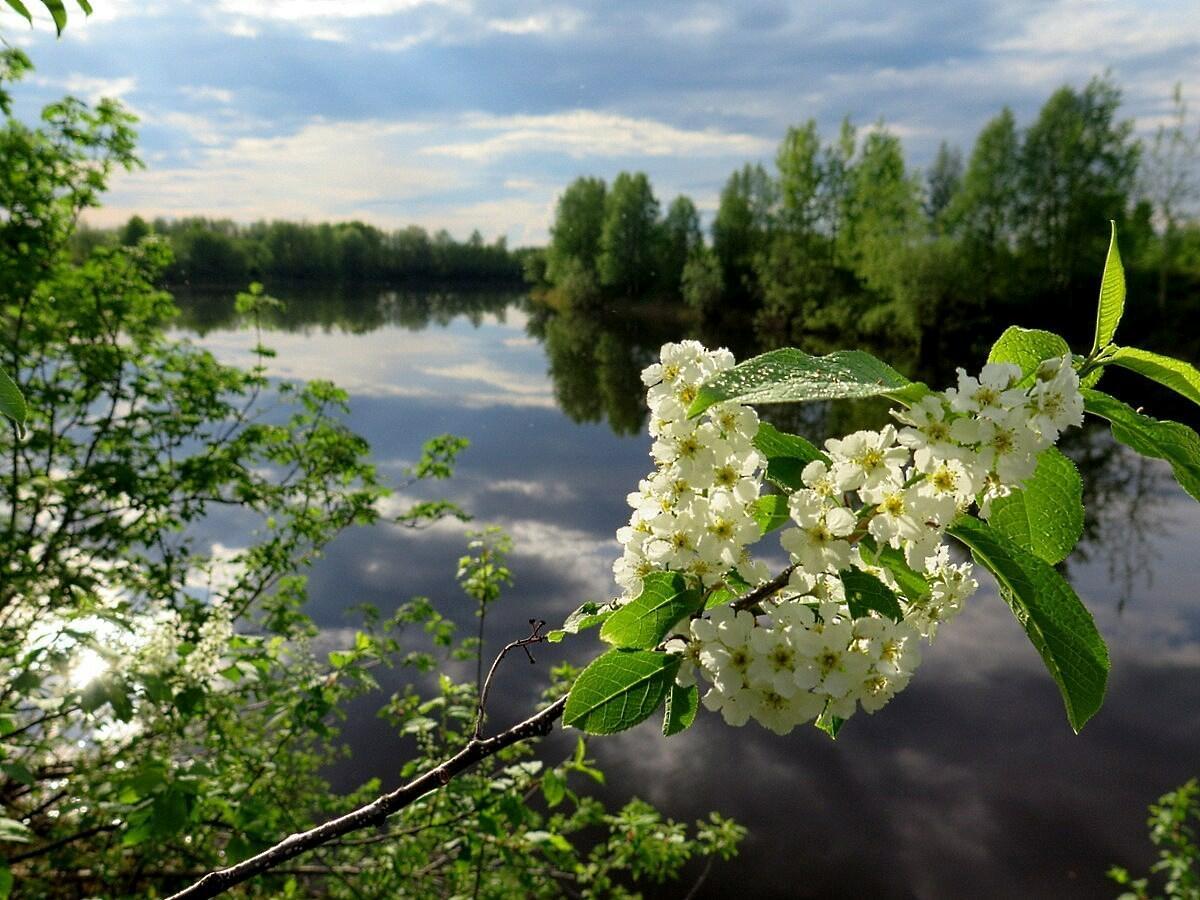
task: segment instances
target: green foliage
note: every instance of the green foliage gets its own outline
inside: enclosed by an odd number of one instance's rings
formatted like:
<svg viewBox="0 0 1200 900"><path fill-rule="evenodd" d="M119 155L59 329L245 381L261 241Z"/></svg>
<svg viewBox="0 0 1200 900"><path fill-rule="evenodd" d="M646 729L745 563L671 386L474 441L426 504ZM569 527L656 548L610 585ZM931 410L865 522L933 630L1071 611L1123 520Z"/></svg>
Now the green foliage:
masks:
<svg viewBox="0 0 1200 900"><path fill-rule="evenodd" d="M4 370L0 368L0 415L11 420L20 435L24 436L24 424L27 417L27 410L24 396L15 382Z"/></svg>
<svg viewBox="0 0 1200 900"><path fill-rule="evenodd" d="M601 236L604 224L607 189L604 180L597 178L579 178L570 184L558 199L555 220L551 228L551 241L547 251L547 276L553 283L559 283L567 271L565 267L571 263L578 265L583 272L595 275L597 258L599 257Z"/></svg>
<svg viewBox="0 0 1200 900"><path fill-rule="evenodd" d="M1030 379L1043 360L1064 356L1070 353L1070 349L1065 340L1059 336L1047 331L1010 326L999 337L988 354L988 363L1011 363L1020 367L1026 379Z"/></svg>
<svg viewBox="0 0 1200 900"><path fill-rule="evenodd" d="M758 498L754 504L754 517L761 531L765 535L782 527L790 521L790 515L788 505L788 497L784 494L767 494Z"/></svg>
<svg viewBox="0 0 1200 900"><path fill-rule="evenodd" d="M680 656L653 651L617 649L608 651L591 662L577 678L570 691L563 717L563 724L591 734L610 734L626 730L645 720L661 706L680 666Z"/></svg>
<svg viewBox="0 0 1200 900"><path fill-rule="evenodd" d="M1035 472L1022 488L993 501L988 521L993 529L1026 551L1053 565L1065 559L1075 547L1083 533L1084 513L1082 500L1083 484L1075 464L1056 448L1051 447L1040 454Z"/></svg>
<svg viewBox="0 0 1200 900"><path fill-rule="evenodd" d="M995 576L1005 599L1040 655L1060 690L1072 728L1078 732L1099 708L1104 698L1109 668L1108 652L1089 613L1070 586L1048 563L1032 555L998 530L968 515L959 519L947 531L970 549L975 560Z"/></svg>
<svg viewBox="0 0 1200 900"><path fill-rule="evenodd" d="M53 19L57 34L61 35L67 24L67 10L62 0L41 0L42 4ZM32 25L33 21L31 12L22 0L5 0L8 6L23 17ZM92 9L89 0L75 0L85 15L91 15Z"/></svg>
<svg viewBox="0 0 1200 900"><path fill-rule="evenodd" d="M689 587L685 578L680 573L654 572L644 577L642 591L631 601L618 609L603 623L600 633L601 639L620 648L639 649L651 649L657 646L681 619L699 610L703 603L703 597L699 591Z"/></svg>
<svg viewBox="0 0 1200 900"><path fill-rule="evenodd" d="M805 466L812 461L825 460L825 455L807 440L799 436L781 432L769 423L761 421L753 441L755 448L761 452L767 461L766 477L777 485L787 490L797 490L803 486L802 473Z"/></svg>
<svg viewBox="0 0 1200 900"><path fill-rule="evenodd" d="M687 729L694 723L700 704L700 696L698 688L694 685L682 687L677 684L672 684L665 701L663 728L663 736L670 737Z"/></svg>
<svg viewBox="0 0 1200 900"><path fill-rule="evenodd" d="M1114 866L1108 872L1110 879L1126 890L1118 900L1149 900L1160 897L1164 900L1200 900L1200 845L1197 841L1197 828L1200 824L1200 782L1193 778L1178 788L1165 794L1149 807L1150 816L1147 822L1151 843L1159 849L1159 858L1151 867L1149 876L1135 879L1124 867ZM1163 894L1151 890L1151 881L1157 876L1163 880Z"/></svg>
<svg viewBox="0 0 1200 900"><path fill-rule="evenodd" d="M680 293L685 304L702 315L710 315L718 309L722 296L724 277L717 256L709 248L701 247L685 263L680 278Z"/></svg>
<svg viewBox="0 0 1200 900"><path fill-rule="evenodd" d="M847 569L840 572L839 576L845 588L846 601L852 615L856 618L868 616L873 610L895 621L902 621L903 615L896 594L875 576L858 569Z"/></svg>
<svg viewBox="0 0 1200 900"><path fill-rule="evenodd" d="M1102 276L1099 301L1097 308L1096 330L1092 353L1094 354L1109 346L1113 341L1115 333L1124 312L1126 289L1123 267L1117 243L1117 231L1116 222L1112 221L1110 243Z"/></svg>
<svg viewBox="0 0 1200 900"><path fill-rule="evenodd" d="M652 285L654 264L659 257L657 250L659 205L645 174L621 172L615 179L605 199L603 223L596 266L600 284L626 297L636 299Z"/></svg>
<svg viewBox="0 0 1200 900"><path fill-rule="evenodd" d="M1111 422L1113 437L1143 456L1165 460L1170 464L1177 482L1194 498L1200 501L1200 438L1194 430L1180 423L1158 420L1138 412L1126 404L1102 392L1091 389L1083 389L1086 411Z"/></svg>
<svg viewBox="0 0 1200 900"><path fill-rule="evenodd" d="M1178 393L1194 403L1200 405L1200 372L1192 365L1186 362L1141 349L1126 347L1113 347L1105 356L1102 362L1129 369Z"/></svg>
<svg viewBox="0 0 1200 900"><path fill-rule="evenodd" d="M706 382L689 410L690 415L695 416L713 404L725 401L744 403L783 403L878 396L912 396L912 391L919 388L891 367L862 350L838 351L819 358L790 347L759 355L715 376Z"/></svg>

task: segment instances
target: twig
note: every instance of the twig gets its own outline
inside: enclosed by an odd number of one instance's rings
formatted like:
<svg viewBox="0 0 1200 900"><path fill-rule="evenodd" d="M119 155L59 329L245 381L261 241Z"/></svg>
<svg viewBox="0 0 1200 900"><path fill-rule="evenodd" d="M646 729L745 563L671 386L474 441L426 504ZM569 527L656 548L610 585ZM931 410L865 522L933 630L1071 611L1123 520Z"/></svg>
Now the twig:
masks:
<svg viewBox="0 0 1200 900"><path fill-rule="evenodd" d="M390 816L430 792L439 788L470 767L512 745L549 733L565 707L566 697L561 697L544 709L492 738L471 741L454 756L397 789L351 812L304 832L291 835L272 847L238 864L210 872L188 887L172 896L168 900L196 900L213 897L300 854L354 831L381 824Z"/></svg>
<svg viewBox="0 0 1200 900"><path fill-rule="evenodd" d="M734 610L747 610L751 608L787 586L791 575L797 565L793 564L787 567L771 580L757 587L730 604Z"/></svg>
<svg viewBox="0 0 1200 900"><path fill-rule="evenodd" d="M517 648L523 649L532 665L536 661L528 649L530 645L544 642L547 638L540 633L546 622L538 619L530 619L531 632L529 636L512 641L501 650L494 661L482 685L478 700L473 734L475 740L480 740L482 736L482 729L486 703L494 677L501 662L509 652Z"/></svg>

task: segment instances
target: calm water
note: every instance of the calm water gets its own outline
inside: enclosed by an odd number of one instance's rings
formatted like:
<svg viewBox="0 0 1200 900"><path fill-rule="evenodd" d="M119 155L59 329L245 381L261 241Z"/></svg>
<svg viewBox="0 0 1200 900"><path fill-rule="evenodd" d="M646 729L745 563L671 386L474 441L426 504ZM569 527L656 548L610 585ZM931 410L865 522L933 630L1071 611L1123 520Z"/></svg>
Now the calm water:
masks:
<svg viewBox="0 0 1200 900"><path fill-rule="evenodd" d="M1107 703L1079 737L1068 728L1056 689L1020 628L989 583L930 649L913 685L876 716L856 715L835 744L812 728L781 738L752 726L734 730L706 712L689 732L665 741L654 722L591 745L609 772L611 800L640 794L676 819L693 819L714 808L740 819L752 832L738 861L715 867L702 896L1087 897L1114 895L1102 875L1111 862L1145 868L1153 858L1143 828L1146 803L1200 770L1200 508L1178 489L1165 466L1124 455L1094 430L1067 446L1087 477L1090 522L1086 541L1067 563L1070 577L1109 643L1113 664ZM684 336L682 326L656 317L558 315L499 294L283 293L290 307L266 342L278 350L271 374L288 378L330 378L352 393L351 426L370 439L381 474L398 481L429 435L449 431L471 439L454 479L421 496L446 496L513 534L516 586L488 619L491 648L525 632L529 616L557 621L582 601L610 596L615 529L628 517L623 498L649 466L637 374L663 340ZM466 625L471 612L451 583L464 527L447 524L419 534L386 524L343 534L311 573L312 613L330 632L353 626L343 611L364 601L388 611L412 595L429 595ZM225 361L247 363L256 338L232 319L230 298L183 297L186 330ZM365 707L346 727L355 752L354 770L336 773L343 788L376 774L395 781L398 743ZM513 664L501 672L493 721L521 714L544 683L546 669ZM786 410L789 428L845 429L870 420L873 409ZM540 654L583 662L599 649L594 636ZM547 743L547 759L566 747L560 735ZM418 496L395 498L397 512Z"/></svg>

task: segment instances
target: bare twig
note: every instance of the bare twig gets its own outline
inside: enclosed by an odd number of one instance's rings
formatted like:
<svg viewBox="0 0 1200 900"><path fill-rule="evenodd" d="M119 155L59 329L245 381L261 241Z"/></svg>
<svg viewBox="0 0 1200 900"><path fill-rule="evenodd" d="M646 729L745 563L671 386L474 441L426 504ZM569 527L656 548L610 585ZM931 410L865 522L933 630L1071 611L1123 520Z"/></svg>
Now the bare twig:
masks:
<svg viewBox="0 0 1200 900"><path fill-rule="evenodd" d="M797 565L793 564L787 567L771 580L757 587L730 604L734 610L748 610L787 586L791 574Z"/></svg>
<svg viewBox="0 0 1200 900"><path fill-rule="evenodd" d="M547 638L540 633L546 622L538 619L530 619L531 632L529 636L512 641L501 650L494 661L482 685L478 700L473 734L475 740L481 740L486 703L494 677L501 662L510 651L519 648L523 649L532 665L535 661L528 648L531 645L544 642Z"/></svg>
<svg viewBox="0 0 1200 900"><path fill-rule="evenodd" d="M270 848L238 864L206 874L189 887L172 896L169 900L197 900L214 897L305 852L354 831L381 824L390 816L430 792L439 788L470 767L512 745L549 733L565 707L566 697L561 697L544 709L492 738L473 740L454 756L404 785L349 813L304 832L291 835Z"/></svg>

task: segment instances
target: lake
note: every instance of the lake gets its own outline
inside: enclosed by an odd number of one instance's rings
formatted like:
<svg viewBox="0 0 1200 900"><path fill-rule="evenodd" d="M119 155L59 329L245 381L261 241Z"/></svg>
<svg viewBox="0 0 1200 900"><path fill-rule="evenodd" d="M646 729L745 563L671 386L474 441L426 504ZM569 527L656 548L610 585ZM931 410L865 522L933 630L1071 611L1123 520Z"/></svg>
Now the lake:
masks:
<svg viewBox="0 0 1200 900"><path fill-rule="evenodd" d="M912 685L875 716L858 713L835 742L811 727L781 738L753 725L735 730L705 711L689 732L664 740L655 721L590 745L609 775L607 798L645 797L674 819L692 820L715 808L749 826L750 835L736 861L717 865L698 896L1085 897L1115 895L1103 872L1114 862L1144 870L1154 857L1145 830L1146 804L1200 770L1200 509L1174 482L1165 464L1144 461L1113 446L1105 431L1079 431L1064 447L1084 472L1090 517L1085 540L1065 565L1071 580L1094 616L1113 657L1107 704L1079 736L1071 733L1054 683L990 580L930 647ZM264 341L278 352L269 374L286 379L333 379L352 395L349 425L370 440L381 475L398 483L428 437L448 431L471 439L452 480L389 501L396 514L414 500L442 496L462 504L482 524L500 524L513 535L515 586L488 617L488 655L526 630L530 616L556 623L583 600L611 597L616 528L629 517L624 498L650 466L638 374L663 340L680 338L689 329L669 315L623 310L564 315L532 303L515 293L275 290L290 304ZM427 595L468 628L472 610L452 581L467 526L447 523L418 533L388 523L344 533L312 570L310 611L333 638L353 627L347 608L367 601L387 612L412 595ZM232 316L232 297L182 293L180 330L227 362L250 364L256 336ZM557 658L584 662L600 648L594 633L540 651L536 667L510 660L494 687L493 727L528 710ZM354 766L333 773L340 789L377 775L394 784L402 754L398 741L365 705L345 723ZM793 430L849 429L879 414L875 407L778 410ZM544 759L567 752L560 733L544 744ZM767 538L762 547L782 561L777 541Z"/></svg>

